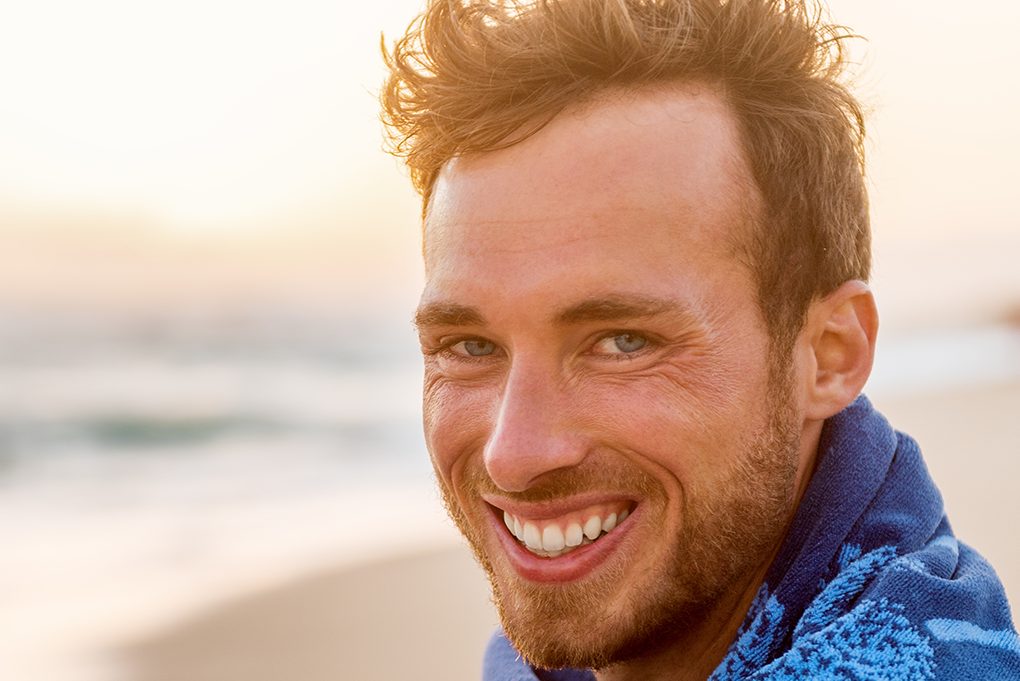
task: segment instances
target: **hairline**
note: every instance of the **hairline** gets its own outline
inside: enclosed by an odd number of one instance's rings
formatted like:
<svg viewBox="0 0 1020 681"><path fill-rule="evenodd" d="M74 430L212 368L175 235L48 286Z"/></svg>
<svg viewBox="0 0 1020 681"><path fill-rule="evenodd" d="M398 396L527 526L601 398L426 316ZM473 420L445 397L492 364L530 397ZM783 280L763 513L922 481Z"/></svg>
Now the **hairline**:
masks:
<svg viewBox="0 0 1020 681"><path fill-rule="evenodd" d="M727 169L737 189L734 199L732 228L727 233L728 251L738 263L747 269L754 284L760 315L769 337L770 346L782 344L766 318L766 305L764 285L759 276L757 261L753 248L755 240L767 226L770 213L762 189L755 178L750 155L750 143L744 118L735 103L724 78L695 78L683 76L678 78L632 83L606 83L594 88L589 92L559 108L534 117L505 138L503 143L488 149L453 155L439 166L422 196L421 237L421 252L425 255L426 231L439 178L453 160L471 155L484 154L517 145L538 133L555 119L564 115L583 113L602 104L640 93L679 91L708 92L716 96L730 117L736 134L734 154L728 158Z"/></svg>

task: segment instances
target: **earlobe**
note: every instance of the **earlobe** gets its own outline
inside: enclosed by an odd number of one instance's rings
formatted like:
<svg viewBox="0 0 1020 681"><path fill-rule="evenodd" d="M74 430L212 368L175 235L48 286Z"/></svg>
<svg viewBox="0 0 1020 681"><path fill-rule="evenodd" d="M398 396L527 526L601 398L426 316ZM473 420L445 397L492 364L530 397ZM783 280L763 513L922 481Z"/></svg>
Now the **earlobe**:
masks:
<svg viewBox="0 0 1020 681"><path fill-rule="evenodd" d="M812 302L805 329L812 357L811 373L808 377L806 418L822 420L834 415L851 403L861 391L871 372L878 326L878 316L873 296L867 285L861 281L848 281L823 299Z"/></svg>

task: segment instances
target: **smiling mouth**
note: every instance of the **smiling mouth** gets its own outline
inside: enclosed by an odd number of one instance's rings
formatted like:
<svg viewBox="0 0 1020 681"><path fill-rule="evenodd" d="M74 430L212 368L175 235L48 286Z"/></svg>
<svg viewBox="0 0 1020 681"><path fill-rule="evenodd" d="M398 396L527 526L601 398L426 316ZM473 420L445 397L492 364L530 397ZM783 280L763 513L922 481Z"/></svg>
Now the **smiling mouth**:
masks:
<svg viewBox="0 0 1020 681"><path fill-rule="evenodd" d="M596 542L602 537L611 532L630 515L632 508L628 502L621 502L616 504L593 507L555 519L539 520L524 519L503 510L503 521L510 533L528 552L543 558L554 558L565 555L579 548Z"/></svg>

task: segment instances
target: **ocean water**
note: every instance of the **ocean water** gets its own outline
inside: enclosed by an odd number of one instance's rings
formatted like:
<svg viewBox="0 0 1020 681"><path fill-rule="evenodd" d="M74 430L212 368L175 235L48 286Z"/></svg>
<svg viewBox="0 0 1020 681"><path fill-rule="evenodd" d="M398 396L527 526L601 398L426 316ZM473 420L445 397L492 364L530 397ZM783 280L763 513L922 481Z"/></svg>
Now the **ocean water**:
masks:
<svg viewBox="0 0 1020 681"><path fill-rule="evenodd" d="M0 327L0 490L61 479L71 491L77 479L87 496L89 476L108 484L111 476L151 475L161 461L186 473L226 474L232 465L243 463L249 473L238 475L237 492L258 477L259 466L272 465L274 478L262 482L281 491L289 485L344 485L375 472L421 474L418 397L420 368L410 324L404 320L265 311L247 314L62 316L3 315Z"/></svg>
<svg viewBox="0 0 1020 681"><path fill-rule="evenodd" d="M0 317L0 527L0 613L0 664L6 678L116 679L99 652L164 626L200 607L326 564L358 559L445 532L420 431L420 360L410 322L399 316L263 309L225 312L163 311L132 315L7 310Z"/></svg>
<svg viewBox="0 0 1020 681"><path fill-rule="evenodd" d="M0 315L0 539L5 553L0 574L0 666L18 673L15 678L118 679L102 651L152 632L202 607L324 564L359 560L397 547L456 539L438 504L420 431L420 360L410 322L396 314L353 314L348 311L265 309L154 312L142 314L45 313L12 310ZM869 393L880 396L1020 379L1020 333L1016 328L990 326L916 331L882 340Z"/></svg>

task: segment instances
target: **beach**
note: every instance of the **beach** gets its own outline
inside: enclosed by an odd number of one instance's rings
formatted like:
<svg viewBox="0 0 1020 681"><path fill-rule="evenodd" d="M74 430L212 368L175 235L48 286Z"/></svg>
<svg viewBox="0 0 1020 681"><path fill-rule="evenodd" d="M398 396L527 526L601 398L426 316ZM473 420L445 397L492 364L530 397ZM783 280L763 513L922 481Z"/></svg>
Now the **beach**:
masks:
<svg viewBox="0 0 1020 681"><path fill-rule="evenodd" d="M496 622L483 574L448 524L436 534L436 546L408 552L397 549L366 561L340 566L309 566L307 574L200 609L161 631L110 651L124 681L266 681L282 679L379 681L408 678L466 681L478 678L483 647ZM958 536L984 554L995 566L1015 608L1020 599L1020 547L1015 540L1015 519L1020 516L1020 498L1012 489L1020 475L1016 443L1020 441L1020 381L1010 381L873 400L893 424L919 440L929 467L944 496L948 513Z"/></svg>
<svg viewBox="0 0 1020 681"><path fill-rule="evenodd" d="M128 662L122 673L136 681L278 681L286 678L307 681L335 681L339 679L478 679L482 649L496 624L484 578L464 546L450 545L407 555L399 555L348 568L328 569L214 608L153 639L132 645L124 653Z"/></svg>

